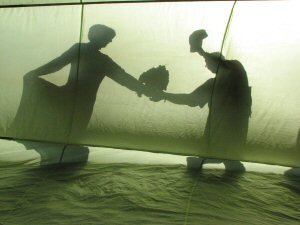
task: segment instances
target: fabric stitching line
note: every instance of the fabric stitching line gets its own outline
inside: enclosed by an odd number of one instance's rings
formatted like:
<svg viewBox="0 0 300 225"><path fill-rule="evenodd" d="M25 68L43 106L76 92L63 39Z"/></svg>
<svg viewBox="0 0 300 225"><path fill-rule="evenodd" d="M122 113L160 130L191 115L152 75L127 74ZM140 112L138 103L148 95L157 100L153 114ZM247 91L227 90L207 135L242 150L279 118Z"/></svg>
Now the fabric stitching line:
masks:
<svg viewBox="0 0 300 225"><path fill-rule="evenodd" d="M77 62L76 79L74 95L74 99L72 111L70 112L72 112L71 116L72 118L70 122L70 128L69 133L67 137L67 143L70 143L70 139L73 127L74 118L75 116L76 102L78 95L78 91L79 73L80 66L81 50L82 39L83 25L84 8L84 4L82 4L81 7L81 12L80 25L79 40L78 57Z"/></svg>
<svg viewBox="0 0 300 225"><path fill-rule="evenodd" d="M189 212L191 207L192 195L193 197L194 192L199 181L200 175L200 173L198 173L197 177L194 183L191 193L189 197L188 204L187 203L185 218L184 225L187 225L188 221ZM220 59L221 59L222 54L225 41L228 31L232 17L234 9L235 6L237 1L234 1L227 23L223 37L220 53ZM213 83L213 87L211 92L210 105L209 115L208 126L208 148L210 144L210 139L211 113L213 101L212 100L215 86L217 77L214 81ZM220 61L219 59L218 67L217 65L216 78L218 73L220 65ZM203 159L201 165L200 169L202 169L205 159Z"/></svg>
<svg viewBox="0 0 300 225"><path fill-rule="evenodd" d="M226 36L228 32L232 17L235 6L237 1L234 1L227 23L223 37L222 43L221 46L220 55L219 57L220 59L218 63L216 72L216 76L213 82L213 85L211 93L210 104L210 108L208 118L208 148L210 148L211 129L211 118L212 112L213 100L213 96L215 88L216 83L217 75L219 71L221 58L223 51L224 44L225 42Z"/></svg>

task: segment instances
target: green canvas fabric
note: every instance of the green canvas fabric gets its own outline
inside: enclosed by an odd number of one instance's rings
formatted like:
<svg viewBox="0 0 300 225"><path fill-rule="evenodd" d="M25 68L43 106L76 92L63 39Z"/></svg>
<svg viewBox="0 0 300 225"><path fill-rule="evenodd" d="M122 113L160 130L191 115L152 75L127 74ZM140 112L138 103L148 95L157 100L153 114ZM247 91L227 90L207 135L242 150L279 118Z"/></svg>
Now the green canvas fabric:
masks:
<svg viewBox="0 0 300 225"><path fill-rule="evenodd" d="M209 51L219 51L229 15L233 2L223 2L219 4L204 2L196 3L164 3L89 5L84 6L83 31L83 44L80 64L79 83L73 125L70 142L74 144L80 144L102 146L113 146L119 148L134 149L190 155L201 154L202 138L208 113L207 106L200 111L198 107L191 107L187 105L180 105L167 101L152 102L145 94L140 97L131 88L131 83L126 84L121 78L130 76L137 80L142 73L160 65L165 65L169 73L169 84L166 91L172 93L190 93L199 85L214 76L205 67L198 57L190 53L188 41L190 33L201 25L207 27L207 32L211 33L212 37L207 43ZM87 58L85 51L90 42L88 37L91 27L100 22L116 30L116 36L109 45L101 50L101 53L91 59L99 58L95 66L94 61ZM90 84L86 86L87 82L98 82L99 74L104 67L97 68L97 64L108 64L108 75L95 88ZM178 29L178 23L173 19L179 16L182 30ZM120 71L120 78L114 75L113 70ZM87 112L88 107L93 108L93 112ZM92 99L96 91L96 101ZM88 75L85 68L91 69ZM215 13L219 15L217 19Z"/></svg>
<svg viewBox="0 0 300 225"><path fill-rule="evenodd" d="M275 164L295 166L299 165L299 109L298 66L299 31L295 21L300 21L296 12L300 6L295 2L237 2L232 13L233 2L186 2L111 4L96 4L15 8L0 8L1 49L0 58L1 71L0 80L0 136L5 137L61 143L100 146L226 159L261 162ZM139 75L163 67L170 76L164 99L151 99L137 91ZM110 43L99 51L91 45L91 29L98 24L102 24L114 30L116 34ZM202 46L206 53L205 57L190 51L189 37L192 32L203 28L208 35L203 41ZM217 66L210 68L206 57L212 53L223 55ZM26 79L35 75L40 78ZM254 11L258 16L253 18ZM288 12L281 16L280 12Z"/></svg>
<svg viewBox="0 0 300 225"><path fill-rule="evenodd" d="M299 147L300 126L299 75L298 64L299 52L296 50L299 48L300 32L297 26L297 22L299 18L297 11L300 7L297 2L265 2L263 1L252 4L249 2L239 2L236 4L224 48L224 54L229 60L237 59L242 63L247 75L251 88L252 104L247 137L247 145L243 152L244 157L252 160L254 157L263 162L276 163L277 160L288 164L299 165L300 148ZM255 13L255 17L251 16Z"/></svg>
<svg viewBox="0 0 300 225"><path fill-rule="evenodd" d="M54 64L59 61L59 57L65 48L69 48L73 43L79 41L81 6L60 6L58 7L6 8L0 9L1 13L1 47L2 51L1 56L1 82L0 86L1 104L1 121L0 130L1 136L22 139L36 140L56 142L64 142L67 140L71 124L73 101L73 90L75 88L65 84L77 78L69 78L69 68L63 68L59 65L55 68L52 66L40 67L50 61ZM52 75L47 76L48 72ZM67 28L68 32L64 33Z"/></svg>
<svg viewBox="0 0 300 225"><path fill-rule="evenodd" d="M0 139L0 162L6 164L4 163L13 164L19 164L35 166L37 167L42 166L51 165L60 163L63 153L64 145L60 144L56 144L44 142L37 142L18 140L19 141L11 140L6 140Z"/></svg>
<svg viewBox="0 0 300 225"><path fill-rule="evenodd" d="M1 163L0 186L1 205L0 212L1 223L8 224L20 224L29 223L34 225L51 224L170 224L182 225L195 224L298 224L299 218L299 178L282 176L277 174L268 174L250 173L231 175L223 171L210 170L199 172L198 170L190 171L183 166L169 165L97 164L79 165L72 165L61 167L35 168L22 164L7 164Z"/></svg>

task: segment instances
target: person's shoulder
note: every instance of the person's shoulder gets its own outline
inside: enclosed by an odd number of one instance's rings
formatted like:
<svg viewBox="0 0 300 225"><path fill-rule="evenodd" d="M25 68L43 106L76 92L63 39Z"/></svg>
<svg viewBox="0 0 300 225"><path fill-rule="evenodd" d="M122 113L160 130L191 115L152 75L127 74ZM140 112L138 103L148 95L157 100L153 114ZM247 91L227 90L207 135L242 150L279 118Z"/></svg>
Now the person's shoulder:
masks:
<svg viewBox="0 0 300 225"><path fill-rule="evenodd" d="M106 54L105 54L100 51L99 54L102 58L109 62L114 62L111 57Z"/></svg>
<svg viewBox="0 0 300 225"><path fill-rule="evenodd" d="M79 46L81 46L77 43L76 43L71 46L71 47L61 54L61 57L68 58L73 58L77 56L75 55L77 55L79 51Z"/></svg>
<svg viewBox="0 0 300 225"><path fill-rule="evenodd" d="M213 86L215 79L216 78L210 78L207 80L195 89L192 93L195 93L193 94L208 90L212 90L211 89Z"/></svg>
<svg viewBox="0 0 300 225"><path fill-rule="evenodd" d="M229 67L231 69L244 69L244 68L241 62L237 60L227 60L225 61L228 68Z"/></svg>
<svg viewBox="0 0 300 225"><path fill-rule="evenodd" d="M73 44L70 48L70 50L78 50L79 49L81 45L82 45L84 44L77 43Z"/></svg>
<svg viewBox="0 0 300 225"><path fill-rule="evenodd" d="M101 62L102 60L103 64L110 73L115 72L125 72L125 70L109 56L101 52L100 52Z"/></svg>
<svg viewBox="0 0 300 225"><path fill-rule="evenodd" d="M104 62L108 65L110 66L119 67L118 63L117 63L108 55L101 52L100 51L101 57L103 61Z"/></svg>
<svg viewBox="0 0 300 225"><path fill-rule="evenodd" d="M210 78L203 84L206 85L213 85L213 84L215 80L215 78Z"/></svg>

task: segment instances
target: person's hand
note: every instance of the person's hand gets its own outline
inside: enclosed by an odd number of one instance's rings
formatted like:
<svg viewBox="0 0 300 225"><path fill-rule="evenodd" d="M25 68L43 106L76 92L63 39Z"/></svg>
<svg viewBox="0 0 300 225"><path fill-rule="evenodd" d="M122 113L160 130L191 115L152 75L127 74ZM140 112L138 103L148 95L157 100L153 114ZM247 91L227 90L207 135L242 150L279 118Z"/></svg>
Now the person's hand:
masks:
<svg viewBox="0 0 300 225"><path fill-rule="evenodd" d="M28 79L32 78L37 77L37 74L35 70L33 70L29 72L24 75L24 79Z"/></svg>
<svg viewBox="0 0 300 225"><path fill-rule="evenodd" d="M36 70L33 70L27 73L23 76L23 81L26 82L32 81L36 79L37 77L38 79L38 74L34 71Z"/></svg>
<svg viewBox="0 0 300 225"><path fill-rule="evenodd" d="M144 85L142 90L140 91L142 92L138 92L138 95L144 94L145 96L149 97L150 100L154 102L156 102L160 101L164 99L164 92L158 89L150 87L146 85Z"/></svg>
<svg viewBox="0 0 300 225"><path fill-rule="evenodd" d="M159 90L153 90L155 91L151 94L153 95L149 97L150 100L154 102L157 102L165 99L164 96L164 92Z"/></svg>

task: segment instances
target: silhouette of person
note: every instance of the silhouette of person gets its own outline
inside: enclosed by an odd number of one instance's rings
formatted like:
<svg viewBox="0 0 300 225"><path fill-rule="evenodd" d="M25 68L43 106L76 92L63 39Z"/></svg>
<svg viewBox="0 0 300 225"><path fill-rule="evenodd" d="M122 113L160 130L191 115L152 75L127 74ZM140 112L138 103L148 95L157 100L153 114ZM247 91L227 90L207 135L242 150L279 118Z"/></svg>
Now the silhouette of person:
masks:
<svg viewBox="0 0 300 225"><path fill-rule="evenodd" d="M95 24L89 30L88 35L89 43L76 43L69 49L56 58L42 66L28 73L24 77L24 86L23 91L32 92L27 86L33 82L39 82L39 84L29 86L33 88L38 88L35 86L47 86L47 93L39 97L42 98L46 95L51 96L47 99L43 99L48 103L45 104L51 104L55 107L61 107L61 113L65 114L69 117L73 114L73 118L63 118L68 121L70 126L61 133L67 137L71 134L67 134L71 129L73 138L80 138L83 131L85 131L91 117L97 93L103 79L107 76L119 84L135 92L149 96L154 93L149 88L145 87L142 83L130 75L107 55L102 53L100 50L106 47L113 39L117 33L111 28L101 24ZM38 79L40 76L53 73L70 64L71 66L68 80L64 86L58 87L42 79ZM32 94L22 94L28 97L22 97L21 103L15 121L20 122L20 118L28 106L28 102L37 97ZM73 105L73 109L66 109L65 104ZM46 129L52 126L51 123L47 123L43 129ZM69 113L63 112L65 110L69 110ZM43 116L38 114L38 117ZM61 101L59 105L57 103Z"/></svg>
<svg viewBox="0 0 300 225"><path fill-rule="evenodd" d="M214 157L214 151L218 151L218 155L222 155L225 159L233 152L238 153L245 144L247 136L249 118L251 115L251 107L252 103L251 96L251 90L248 84L247 74L241 63L236 60L227 60L219 53L207 53L202 48L202 40L208 36L204 30L197 30L191 34L189 39L191 52L196 52L205 59L207 69L214 73L215 77L209 79L189 94L184 94L164 93L162 98L175 104L186 105L193 107L199 106L201 108L207 104L209 108L209 112L204 133L204 139L208 150L209 148L208 156ZM225 163L225 166L230 166Z"/></svg>

